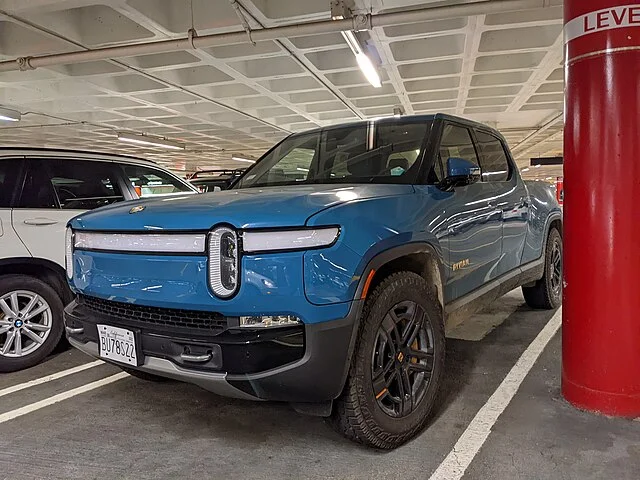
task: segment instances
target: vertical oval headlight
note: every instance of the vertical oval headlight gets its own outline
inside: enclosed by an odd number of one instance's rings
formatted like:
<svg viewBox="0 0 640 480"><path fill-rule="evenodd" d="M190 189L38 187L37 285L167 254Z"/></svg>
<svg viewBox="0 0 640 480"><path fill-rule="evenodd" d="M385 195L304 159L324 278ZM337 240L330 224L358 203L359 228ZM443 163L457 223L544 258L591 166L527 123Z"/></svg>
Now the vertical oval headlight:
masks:
<svg viewBox="0 0 640 480"><path fill-rule="evenodd" d="M218 227L210 233L209 240L209 279L210 285L215 295L221 298L227 298L235 294L239 283L238 270L239 263L238 254L238 239L235 231L227 227Z"/></svg>
<svg viewBox="0 0 640 480"><path fill-rule="evenodd" d="M65 266L68 279L73 279L73 232L71 228L67 227L65 235Z"/></svg>

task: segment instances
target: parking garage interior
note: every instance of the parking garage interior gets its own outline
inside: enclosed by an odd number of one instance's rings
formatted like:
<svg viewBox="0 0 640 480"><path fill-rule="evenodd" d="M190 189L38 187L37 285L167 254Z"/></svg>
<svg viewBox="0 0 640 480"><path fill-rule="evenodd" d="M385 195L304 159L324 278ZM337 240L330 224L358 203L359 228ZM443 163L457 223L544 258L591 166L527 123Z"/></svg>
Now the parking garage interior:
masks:
<svg viewBox="0 0 640 480"><path fill-rule="evenodd" d="M640 257L632 252L640 236L634 201L639 198L640 6L629 0L297 0L0 0L0 150L24 152L32 148L52 150L62 159L76 151L136 158L175 176L197 195L215 197L289 135L355 122L374 122L438 114L468 119L498 132L507 144L518 177L547 191L562 213L563 307L546 310L531 309L518 287L447 328L444 376L426 426L408 441L388 452L343 439L322 416L305 414L283 402L255 402L216 395L195 385L175 381L145 382L108 361L97 360L63 342L36 366L0 375L0 471L7 479L166 478L291 478L566 479L637 478L640 463L640 335L634 277ZM202 194L185 182L224 170L224 181ZM136 201L161 183L155 177L143 186L134 183L118 200ZM0 259L16 256L8 240L11 226L0 222ZM308 161L295 157L294 169L307 174ZM34 265L7 273L38 275ZM281 205L265 203L263 209L277 213ZM467 268L464 257L452 269ZM111 193L116 182L103 180Z"/></svg>

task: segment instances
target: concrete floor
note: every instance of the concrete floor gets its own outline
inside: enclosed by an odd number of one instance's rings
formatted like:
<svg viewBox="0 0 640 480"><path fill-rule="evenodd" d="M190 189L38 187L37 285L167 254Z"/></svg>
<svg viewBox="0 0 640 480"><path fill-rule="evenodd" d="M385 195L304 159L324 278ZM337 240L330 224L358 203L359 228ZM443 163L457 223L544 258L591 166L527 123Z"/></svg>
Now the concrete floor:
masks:
<svg viewBox="0 0 640 480"><path fill-rule="evenodd" d="M218 397L192 386L176 383L153 384L129 377L0 424L0 479L98 479L219 478L236 479L312 478L361 479L428 478L451 450L463 431L551 316L552 312L529 311L518 292L514 292L452 333L448 343L447 378L431 426L412 442L392 452L383 453L366 449L342 439L322 419L297 415L286 405L245 402ZM640 470L640 422L605 418L580 412L567 405L560 396L560 334L549 344L465 474L464 479L636 479ZM104 365L2 397L0 414L119 372L115 367ZM0 389L92 361L79 352L70 349L27 371L1 376Z"/></svg>

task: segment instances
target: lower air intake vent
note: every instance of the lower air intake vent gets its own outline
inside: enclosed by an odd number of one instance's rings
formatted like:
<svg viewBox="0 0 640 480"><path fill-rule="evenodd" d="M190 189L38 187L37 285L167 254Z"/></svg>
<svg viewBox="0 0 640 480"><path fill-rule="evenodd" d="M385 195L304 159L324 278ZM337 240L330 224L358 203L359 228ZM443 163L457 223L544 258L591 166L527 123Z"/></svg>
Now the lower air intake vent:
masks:
<svg viewBox="0 0 640 480"><path fill-rule="evenodd" d="M219 333L227 328L227 322L224 316L215 312L199 311L153 307L113 301L86 296L79 296L80 303L92 311L137 323L165 327L172 327L196 329L209 333Z"/></svg>

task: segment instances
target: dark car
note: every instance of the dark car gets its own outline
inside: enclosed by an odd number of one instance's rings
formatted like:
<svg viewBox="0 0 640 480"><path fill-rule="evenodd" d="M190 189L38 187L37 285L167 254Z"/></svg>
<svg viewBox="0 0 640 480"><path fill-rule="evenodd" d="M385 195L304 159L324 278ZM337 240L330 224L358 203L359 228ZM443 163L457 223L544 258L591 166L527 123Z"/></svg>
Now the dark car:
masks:
<svg viewBox="0 0 640 480"><path fill-rule="evenodd" d="M239 176L243 173L245 169L234 169L230 170L220 169L215 169L211 170L204 170L196 172L186 179L202 193L224 190L228 189Z"/></svg>

